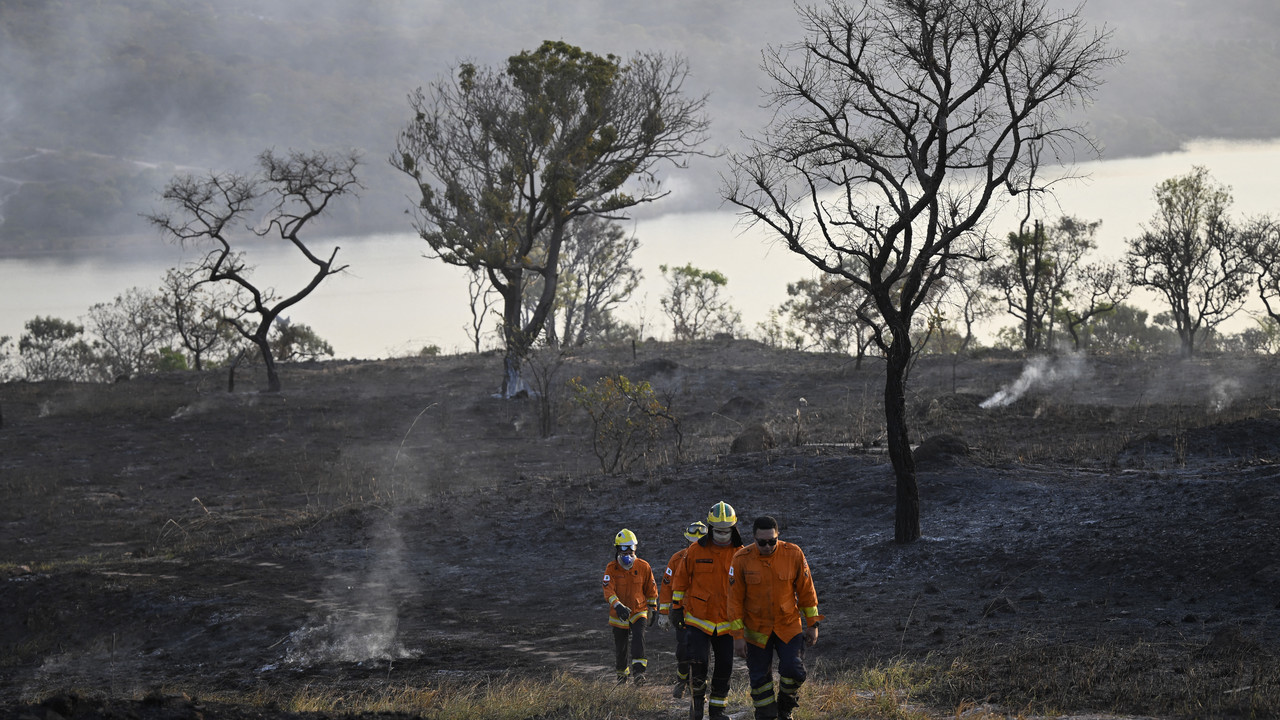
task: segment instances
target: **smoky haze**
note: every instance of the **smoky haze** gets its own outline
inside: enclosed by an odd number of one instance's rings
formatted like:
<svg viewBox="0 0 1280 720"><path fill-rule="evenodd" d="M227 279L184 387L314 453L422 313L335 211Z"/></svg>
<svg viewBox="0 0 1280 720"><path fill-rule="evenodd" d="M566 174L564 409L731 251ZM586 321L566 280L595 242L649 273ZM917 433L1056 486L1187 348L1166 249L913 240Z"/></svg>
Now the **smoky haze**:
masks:
<svg viewBox="0 0 1280 720"><path fill-rule="evenodd" d="M387 0L205 0L109 0L91 5L72 0L2 3L0 11L0 256L77 254L111 245L103 237L135 237L142 244L157 242L137 214L155 209L159 190L176 172L249 171L258 152L267 149L356 149L362 153L363 198L337 208L325 229L335 235L407 230L408 182L387 165L396 134L408 119L407 93L444 75L461 60L496 66L513 54L551 38L626 58L640 51L676 52L689 60L688 93L710 95L711 151L739 144L742 132L756 132L769 117L762 103L761 49L799 39L795 8L778 0L655 0L648 2L477 0L466 2ZM1081 110L1111 158L1168 151L1195 137L1266 138L1280 136L1280 91L1271 80L1278 52L1272 36L1280 23L1280 10L1269 0L1171 4L1162 0L1093 0L1083 8L1087 21L1115 29L1114 45L1128 54L1091 108ZM719 159L695 158L689 170L669 174L670 197L643 212L650 214L718 208Z"/></svg>

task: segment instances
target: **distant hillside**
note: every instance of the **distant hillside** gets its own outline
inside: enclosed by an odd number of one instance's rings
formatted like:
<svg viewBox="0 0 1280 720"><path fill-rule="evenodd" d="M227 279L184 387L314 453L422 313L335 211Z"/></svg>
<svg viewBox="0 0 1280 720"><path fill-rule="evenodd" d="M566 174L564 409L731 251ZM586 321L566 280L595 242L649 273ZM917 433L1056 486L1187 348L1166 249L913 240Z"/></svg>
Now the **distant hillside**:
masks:
<svg viewBox="0 0 1280 720"><path fill-rule="evenodd" d="M758 92L765 80L758 68L761 48L797 38L796 14L790 4L773 0L663 0L601 3L595 0L421 0L190 0L5 0L0 11L0 254L72 251L90 244L85 238L144 232L138 213L153 208L158 190L179 168L245 170L264 148L352 147L364 152L367 190L359 204L349 203L329 227L331 232L405 230L406 183L385 162L397 131L408 118L405 94L443 74L461 57L492 65L545 39L563 39L593 51L627 56L640 49L683 53L691 62L690 92L710 92L714 146L728 145L766 120ZM1268 0L1230 0L1214 3L1160 0L1091 0L1085 16L1115 28L1115 45L1128 53L1125 63L1113 72L1088 117L1111 157L1166 151L1193 137L1260 138L1280 136L1280 89L1272 79L1280 62L1274 32L1280 25L1280 8ZM681 176L674 195L647 213L717 207L718 161L703 160Z"/></svg>

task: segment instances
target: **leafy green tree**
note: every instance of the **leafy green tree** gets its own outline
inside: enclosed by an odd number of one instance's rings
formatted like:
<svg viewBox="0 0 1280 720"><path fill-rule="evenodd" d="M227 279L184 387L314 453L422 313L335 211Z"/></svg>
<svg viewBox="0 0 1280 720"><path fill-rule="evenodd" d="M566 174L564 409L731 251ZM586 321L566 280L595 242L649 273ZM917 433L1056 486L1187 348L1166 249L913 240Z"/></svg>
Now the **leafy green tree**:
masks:
<svg viewBox="0 0 1280 720"><path fill-rule="evenodd" d="M31 381L53 380L76 381L88 381L102 379L97 373L97 358L94 347L83 338L84 326L54 317L37 316L24 324L25 331L20 336L18 344L19 360L26 378Z"/></svg>
<svg viewBox="0 0 1280 720"><path fill-rule="evenodd" d="M169 183L162 196L174 208L174 212L147 216L164 234L179 242L214 246L198 265L198 273L207 282L237 285L241 304L221 317L258 349L268 374L268 392L279 392L281 384L271 346L271 330L281 313L300 302L319 286L324 279L347 268L334 262L339 249L336 245L326 257L314 253L302 236L312 221L324 213L334 199L353 193L360 187L355 172L359 160L356 154L307 153L292 151L281 157L269 149L258 156L259 173L253 176L211 173L208 177L180 176ZM315 269L305 285L287 298L277 298L272 288L259 288L251 278L251 269L235 246L240 223L258 221L247 229L252 236L274 238L297 249ZM262 200L268 205L260 217L255 217L255 205Z"/></svg>
<svg viewBox="0 0 1280 720"><path fill-rule="evenodd" d="M709 338L716 333L735 333L742 317L720 293L728 284L728 278L718 271L698 269L691 264L679 267L659 266L668 284L667 292L660 298L660 306L673 324L673 336L678 342Z"/></svg>
<svg viewBox="0 0 1280 720"><path fill-rule="evenodd" d="M1098 314L1081 327L1082 344L1097 352L1121 352L1142 353L1169 352L1178 346L1178 337L1174 331L1158 324L1148 324L1149 312L1121 301L1109 310Z"/></svg>
<svg viewBox="0 0 1280 720"><path fill-rule="evenodd" d="M159 350L156 366L156 370L161 371L183 371L191 369L186 357L182 352L171 347L164 347Z"/></svg>
<svg viewBox="0 0 1280 720"><path fill-rule="evenodd" d="M1164 297L1180 341L1180 352L1185 358L1193 355L1197 340L1242 309L1249 292L1253 264L1248 251L1249 234L1234 224L1227 214L1232 201L1229 188L1214 182L1206 168L1197 166L1189 174L1165 180L1155 188L1156 212L1139 237L1130 239L1126 260L1128 275L1134 285L1150 288Z"/></svg>
<svg viewBox="0 0 1280 720"><path fill-rule="evenodd" d="M1022 347L1029 351L1052 349L1055 314L1071 291L1069 286L1076 277L1086 255L1096 248L1096 232L1100 222L1090 222L1067 216L1062 217L1053 225L1047 228L1041 220L1031 221L1031 229L1027 229L1028 218L1024 216L1018 231L1009 233L984 275L985 282L995 287L1006 303L1008 311L1019 321L1023 337Z"/></svg>
<svg viewBox="0 0 1280 720"><path fill-rule="evenodd" d="M781 308L790 318L793 324L801 329L809 347L815 347L824 352L845 353L855 356L859 367L871 344L871 325L863 316L874 311L874 302L850 281L842 277L824 274L814 279L807 279L787 284L788 299Z"/></svg>
<svg viewBox="0 0 1280 720"><path fill-rule="evenodd" d="M625 63L615 56L599 56L565 43L546 41L537 50L512 56L502 70L462 63L454 74L410 96L413 119L400 134L390 163L415 181L421 197L413 209L417 229L439 260L483 272L503 299L504 372L501 393L510 398L526 388L520 374L521 363L548 320L557 299L563 245L572 220L589 215L621 220L623 211L664 197L654 171L665 160L680 167L706 136L705 98L687 98L682 91L688 68L682 59L642 53ZM531 314L522 318L526 284L533 275L541 276L542 290Z"/></svg>
<svg viewBox="0 0 1280 720"><path fill-rule="evenodd" d="M1255 318L1256 322L1254 326L1246 328L1237 333L1218 338L1219 349L1225 352L1260 354L1275 354L1280 351L1280 323L1270 316Z"/></svg>
<svg viewBox="0 0 1280 720"><path fill-rule="evenodd" d="M334 357L334 351L331 345L317 334L310 326L300 323L293 323L286 317L277 317L275 330L270 339L273 355L279 362L318 360L324 357Z"/></svg>
<svg viewBox="0 0 1280 720"><path fill-rule="evenodd" d="M1033 171L1041 148L1063 153L1081 133L1062 115L1094 93L1100 72L1118 60L1107 48L1108 34L1087 29L1080 12L1050 9L1045 0L831 0L822 6L800 9L806 39L764 53L774 111L770 125L747 152L733 156L724 194L749 222L764 225L822 272L847 278L875 302L874 341L886 359L885 405L888 449L896 480L895 539L906 543L920 538L919 496L906 418L906 381L913 354L912 330L917 313L931 298L957 258L983 256L980 244L993 204L1006 194L1047 190Z"/></svg>

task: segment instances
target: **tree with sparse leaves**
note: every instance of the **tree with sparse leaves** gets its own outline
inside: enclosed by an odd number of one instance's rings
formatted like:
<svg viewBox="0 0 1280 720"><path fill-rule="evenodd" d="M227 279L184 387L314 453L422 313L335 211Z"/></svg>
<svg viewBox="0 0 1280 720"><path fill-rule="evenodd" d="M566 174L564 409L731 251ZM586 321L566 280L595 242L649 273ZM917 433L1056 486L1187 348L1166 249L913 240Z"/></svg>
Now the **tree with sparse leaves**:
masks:
<svg viewBox="0 0 1280 720"><path fill-rule="evenodd" d="M158 300L166 323L182 348L190 354L191 368L202 371L207 363L229 353L235 344L237 336L231 325L224 320L224 313L237 305L235 285L204 282L199 265L182 268L170 268L162 281Z"/></svg>
<svg viewBox="0 0 1280 720"><path fill-rule="evenodd" d="M164 362L162 350L168 346L173 338L159 298L155 293L136 287L125 291L109 303L98 303L90 307L87 316L87 324L99 342L98 362L104 375L111 378L127 377L158 370Z"/></svg>
<svg viewBox="0 0 1280 720"><path fill-rule="evenodd" d="M1258 296L1274 326L1280 323L1280 223L1265 217L1253 222L1248 233L1254 240L1248 246L1255 273L1253 277Z"/></svg>
<svg viewBox="0 0 1280 720"><path fill-rule="evenodd" d="M1059 322L1071 336L1074 350L1080 350L1083 346L1084 336L1083 331L1095 318L1111 312L1129 297L1133 287L1122 264L1109 261L1100 261L1082 266L1072 279L1071 292L1063 297L1057 311Z"/></svg>
<svg viewBox="0 0 1280 720"><path fill-rule="evenodd" d="M413 209L417 230L439 260L484 273L503 299L502 331L505 348L502 396L513 397L526 387L520 375L521 363L552 313L559 288L562 248L573 220L589 215L622 220L626 210L664 197L655 171L666 161L680 168L707 136L706 97L686 97L683 86L689 72L684 59L642 53L625 62L613 55L599 56L563 42L546 41L536 50L514 55L499 70L463 62L452 75L410 95L413 118L400 134L390 163L415 181L419 197ZM531 313L523 317L526 285L533 276L541 278L541 291Z"/></svg>
<svg viewBox="0 0 1280 720"><path fill-rule="evenodd" d="M886 362L885 406L888 448L896 479L895 539L904 543L920 538L919 497L905 411L907 373L915 351L911 335L914 318L959 258L984 258L981 242L993 207L1007 193L1043 191L1032 170L1041 147L1065 154L1081 132L1062 117L1072 106L1088 100L1100 82L1099 74L1119 59L1108 47L1108 33L1089 29L1079 11L1052 11L1045 0L835 0L800 10L804 40L765 52L765 69L772 80L773 119L751 149L733 157L724 195L750 223L764 226L822 272L846 278L874 301L875 313L865 315Z"/></svg>
<svg viewBox="0 0 1280 720"><path fill-rule="evenodd" d="M742 317L720 293L728 284L727 276L715 270L703 270L690 264L678 267L660 266L660 270L667 281L668 287L666 292L660 299L661 308L672 322L674 340L681 341L706 339L717 333L735 333Z"/></svg>
<svg viewBox="0 0 1280 720"><path fill-rule="evenodd" d="M781 308L810 340L811 345L825 352L852 354L856 359L856 366L860 367L871 344L871 327L860 319L861 314L868 312L873 301L851 282L840 276L824 274L816 278L801 280L787 285L788 299Z"/></svg>
<svg viewBox="0 0 1280 720"><path fill-rule="evenodd" d="M1090 317L1108 309L1128 295L1128 287L1114 264L1099 263L1085 264L1086 256L1097 248L1096 235L1100 222L1063 216L1049 226L1039 219L1031 220L1029 207L1016 232L1010 232L984 274L984 279L1004 299L1009 314L1019 321L1023 349L1029 351L1053 350L1056 342L1055 331L1060 320L1071 333ZM1088 297L1088 301L1080 303L1074 301Z"/></svg>
<svg viewBox="0 0 1280 720"><path fill-rule="evenodd" d="M1231 220L1228 213L1232 200L1229 188L1214 181L1205 167L1195 167L1189 174L1164 180L1154 190L1157 210L1139 237L1130 239L1126 260L1127 274L1134 285L1150 288L1164 297L1180 342L1182 357L1192 357L1197 342L1241 309L1249 293L1253 267L1249 249L1251 234Z"/></svg>
<svg viewBox="0 0 1280 720"><path fill-rule="evenodd" d="M326 211L334 199L356 192L360 187L355 172L359 162L357 153L290 152L282 157L269 149L258 156L259 172L254 175L212 173L206 177L178 176L165 188L162 198L173 208L172 212L147 216L167 237L182 243L214 246L197 266L204 281L230 283L238 287L240 303L221 318L257 347L267 372L269 392L279 392L281 383L269 338L277 317L312 293L324 279L347 268L336 263L337 245L326 256L315 253L302 235L312 222ZM314 268L309 280L293 294L281 299L272 289L259 287L252 278L252 270L237 247L241 230L258 237L277 239L295 248ZM258 203L266 204L259 215Z"/></svg>
<svg viewBox="0 0 1280 720"><path fill-rule="evenodd" d="M17 371L17 364L15 358L16 345L13 341L11 336L0 336L0 382L6 382L16 377Z"/></svg>
<svg viewBox="0 0 1280 720"><path fill-rule="evenodd" d="M630 298L640 283L641 272L631 264L640 242L635 235L629 235L617 224L592 215L574 222L564 244L560 285L552 321L548 325L548 330L554 330L554 339L567 346L580 347L605 335L613 321L612 311Z"/></svg>

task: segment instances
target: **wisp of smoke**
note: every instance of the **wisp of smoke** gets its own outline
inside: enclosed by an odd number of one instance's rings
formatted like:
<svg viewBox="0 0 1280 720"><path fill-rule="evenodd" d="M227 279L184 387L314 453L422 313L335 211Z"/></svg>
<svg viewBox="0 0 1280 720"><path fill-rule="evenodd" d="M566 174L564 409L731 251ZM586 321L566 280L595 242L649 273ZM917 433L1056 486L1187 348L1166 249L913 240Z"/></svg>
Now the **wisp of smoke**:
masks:
<svg viewBox="0 0 1280 720"><path fill-rule="evenodd" d="M372 608L365 611L350 611L328 617L322 624L306 626L295 631L289 637L290 645L284 659L285 664L307 666L325 662L360 662L368 660L394 660L413 657L417 654L405 649L398 638L398 618L394 611L388 612L386 608Z"/></svg>
<svg viewBox="0 0 1280 720"><path fill-rule="evenodd" d="M404 647L399 637L398 597L411 593L413 588L404 558L405 545L393 514L376 530L373 546L359 556L370 561L356 571L353 584L335 591L330 607L337 606L319 623L307 625L292 633L284 660L286 664L308 666L325 662L360 662L368 660L391 660L416 657L417 653Z"/></svg>
<svg viewBox="0 0 1280 720"><path fill-rule="evenodd" d="M1085 367L1084 355L1071 353L1056 359L1046 356L1038 356L1030 359L1017 379L980 404L982 409L1007 406L1016 401L1032 388L1052 388L1076 380L1083 374Z"/></svg>
<svg viewBox="0 0 1280 720"><path fill-rule="evenodd" d="M1218 378L1212 384L1209 394L1209 408L1216 413L1222 411L1232 404L1241 393L1244 387L1243 383L1238 378Z"/></svg>

